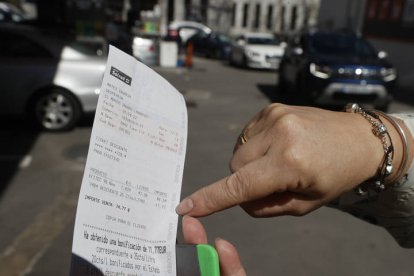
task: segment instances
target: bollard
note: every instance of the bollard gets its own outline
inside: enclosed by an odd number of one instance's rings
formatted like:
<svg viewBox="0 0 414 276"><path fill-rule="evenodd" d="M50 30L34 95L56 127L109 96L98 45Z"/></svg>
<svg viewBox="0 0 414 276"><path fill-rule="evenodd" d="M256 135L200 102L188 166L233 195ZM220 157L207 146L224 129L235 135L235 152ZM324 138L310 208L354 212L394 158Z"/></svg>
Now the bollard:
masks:
<svg viewBox="0 0 414 276"><path fill-rule="evenodd" d="M185 65L187 68L191 68L193 67L193 63L192 59L193 55L193 45L191 42L187 44L186 54L185 61Z"/></svg>

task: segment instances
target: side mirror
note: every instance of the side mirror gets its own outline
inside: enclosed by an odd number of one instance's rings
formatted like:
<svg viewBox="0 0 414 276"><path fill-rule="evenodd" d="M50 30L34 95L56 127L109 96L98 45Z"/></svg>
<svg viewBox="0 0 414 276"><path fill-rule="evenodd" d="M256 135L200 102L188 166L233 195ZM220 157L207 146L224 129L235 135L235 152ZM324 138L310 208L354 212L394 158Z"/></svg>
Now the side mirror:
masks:
<svg viewBox="0 0 414 276"><path fill-rule="evenodd" d="M388 55L387 52L383 51L379 51L378 54L378 58L383 59L387 58Z"/></svg>

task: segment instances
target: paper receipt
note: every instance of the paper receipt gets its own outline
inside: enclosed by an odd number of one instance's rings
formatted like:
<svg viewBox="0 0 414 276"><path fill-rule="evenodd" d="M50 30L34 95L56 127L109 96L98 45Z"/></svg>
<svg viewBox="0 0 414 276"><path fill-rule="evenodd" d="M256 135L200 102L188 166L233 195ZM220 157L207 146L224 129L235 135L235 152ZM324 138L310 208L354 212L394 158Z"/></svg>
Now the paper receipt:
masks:
<svg viewBox="0 0 414 276"><path fill-rule="evenodd" d="M89 145L88 155L80 192L73 239L71 275L176 275L175 259L175 246L178 218L175 212L180 196L187 137L187 112L184 98L173 86L151 69L139 62L134 58L111 46L99 98Z"/></svg>

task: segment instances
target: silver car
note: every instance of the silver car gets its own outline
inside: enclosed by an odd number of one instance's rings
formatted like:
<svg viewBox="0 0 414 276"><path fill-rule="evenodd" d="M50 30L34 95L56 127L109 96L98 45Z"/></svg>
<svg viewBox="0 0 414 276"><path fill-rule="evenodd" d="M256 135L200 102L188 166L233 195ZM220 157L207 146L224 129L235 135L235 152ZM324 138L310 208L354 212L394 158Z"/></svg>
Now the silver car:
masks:
<svg viewBox="0 0 414 276"><path fill-rule="evenodd" d="M89 44L70 39L68 40L60 35L31 27L0 24L0 113L20 115L24 114L42 129L53 131L59 131L73 128L84 114L95 111L106 63L106 61L101 52Z"/></svg>
<svg viewBox="0 0 414 276"><path fill-rule="evenodd" d="M137 58L137 59L145 64L150 65L155 65L158 63L159 51L159 38L157 35L145 34L142 34L134 36L133 41L132 48L133 56Z"/></svg>

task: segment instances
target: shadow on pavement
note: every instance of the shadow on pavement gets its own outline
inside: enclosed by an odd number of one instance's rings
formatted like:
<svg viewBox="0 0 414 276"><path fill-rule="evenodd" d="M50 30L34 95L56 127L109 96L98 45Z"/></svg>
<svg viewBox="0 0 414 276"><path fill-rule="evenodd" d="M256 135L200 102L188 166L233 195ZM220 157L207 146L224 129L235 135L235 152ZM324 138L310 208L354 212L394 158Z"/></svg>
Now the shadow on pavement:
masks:
<svg viewBox="0 0 414 276"><path fill-rule="evenodd" d="M77 255L73 253L72 254L71 263L70 276L91 276L89 275L103 276L104 274L101 270L94 265L88 261ZM112 275L115 275L115 271L114 274Z"/></svg>
<svg viewBox="0 0 414 276"><path fill-rule="evenodd" d="M298 92L292 91L281 91L277 85L261 84L257 84L257 86L262 93L268 98L270 102L275 103L281 103L291 105L307 106L311 106L330 110L337 111L343 110L344 105L318 105L314 103L307 99ZM401 102L405 104L414 105L414 89L406 87L407 88L398 88L394 96L394 100Z"/></svg>
<svg viewBox="0 0 414 276"><path fill-rule="evenodd" d="M92 112L84 114L79 122L77 127L92 127L93 125L94 120L95 112Z"/></svg>
<svg viewBox="0 0 414 276"><path fill-rule="evenodd" d="M8 184L18 169L23 165L23 161L37 139L39 132L25 120L21 118L4 117L0 117L0 123L1 127L0 132L0 166L1 170L0 177L0 199Z"/></svg>
<svg viewBox="0 0 414 276"><path fill-rule="evenodd" d="M0 166L1 170L0 177L0 199L9 183L19 169L25 166L25 161L38 137L41 132L27 120L22 117L15 117L5 116L0 118ZM85 114L85 115L79 123L77 127L92 127L95 113Z"/></svg>

